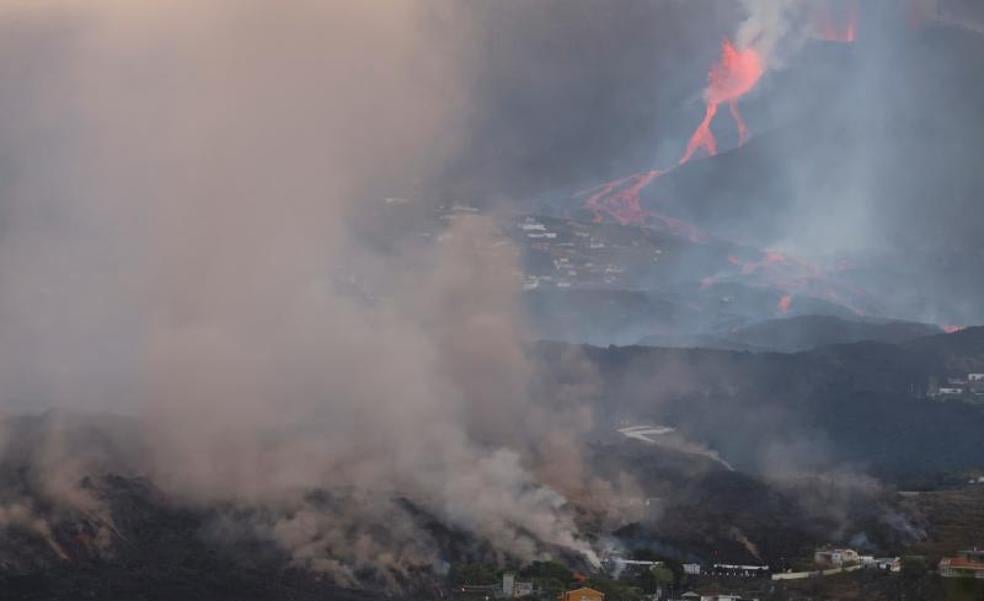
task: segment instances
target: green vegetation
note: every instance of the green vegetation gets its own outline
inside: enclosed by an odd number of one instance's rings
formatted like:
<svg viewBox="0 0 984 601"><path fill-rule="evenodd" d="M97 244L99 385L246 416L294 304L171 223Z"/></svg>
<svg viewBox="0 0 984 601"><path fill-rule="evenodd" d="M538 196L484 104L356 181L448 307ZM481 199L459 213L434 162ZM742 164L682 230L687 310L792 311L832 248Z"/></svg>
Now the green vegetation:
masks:
<svg viewBox="0 0 984 601"><path fill-rule="evenodd" d="M943 587L944 587L946 601L977 601L984 598L984 583L977 579L957 578L944 579Z"/></svg>
<svg viewBox="0 0 984 601"><path fill-rule="evenodd" d="M545 592L547 596L553 597L566 589L574 579L574 573L562 564L552 561L548 562L536 561L519 571L520 579L532 581L537 589Z"/></svg>
<svg viewBox="0 0 984 601"><path fill-rule="evenodd" d="M640 588L627 583L604 576L599 575L593 577L588 580L587 585L588 586L604 593L606 598L615 601L637 601L641 600L643 596L643 592Z"/></svg>
<svg viewBox="0 0 984 601"><path fill-rule="evenodd" d="M910 579L916 579L921 578L928 574L932 571L928 560L925 556L911 555L902 557L901 562L901 573L903 578Z"/></svg>
<svg viewBox="0 0 984 601"><path fill-rule="evenodd" d="M448 578L450 583L454 585L491 585L497 583L500 578L500 572L498 567L493 564L485 564L471 563L469 564L456 564L451 567Z"/></svg>

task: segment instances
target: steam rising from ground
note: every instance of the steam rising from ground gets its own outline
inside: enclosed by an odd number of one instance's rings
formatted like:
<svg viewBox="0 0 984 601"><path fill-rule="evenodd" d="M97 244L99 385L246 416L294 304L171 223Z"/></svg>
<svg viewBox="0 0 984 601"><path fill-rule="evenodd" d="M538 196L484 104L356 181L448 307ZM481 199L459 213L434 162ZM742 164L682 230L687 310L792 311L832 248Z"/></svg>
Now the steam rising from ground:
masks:
<svg viewBox="0 0 984 601"><path fill-rule="evenodd" d="M355 489L364 502L358 512L326 519L301 511L270 528L271 536L313 567L386 556L392 564L437 562L411 526L390 531L385 546L368 531L349 541L344 527L369 515L388 522L393 497L403 494L455 526L488 540L498 552L531 560L556 547L594 557L564 510L565 497L537 480L558 448L571 450L562 460L577 463L576 449L565 441L591 424L567 398L547 408L530 394L534 374L521 340L514 250L498 241L489 222L479 217L458 220L440 247L398 258L379 256L351 234L345 223L357 202L394 183L428 176L453 152L468 103L466 22L457 3L400 0L383 2L247 1L130 3L109 1L6 5L0 14L7 55L36 61L8 95L3 144L6 171L0 253L1 384L7 404L51 403L76 409L111 408L142 416L152 461L144 468L160 486L192 502L220 500L283 507L317 487ZM340 283L369 278L372 298L353 296Z"/></svg>

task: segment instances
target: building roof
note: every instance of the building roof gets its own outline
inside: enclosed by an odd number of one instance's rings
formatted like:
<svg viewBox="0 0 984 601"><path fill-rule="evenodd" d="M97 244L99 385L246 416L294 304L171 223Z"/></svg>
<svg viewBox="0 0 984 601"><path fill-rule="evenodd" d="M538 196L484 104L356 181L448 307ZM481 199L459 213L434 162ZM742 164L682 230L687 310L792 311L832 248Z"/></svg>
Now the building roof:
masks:
<svg viewBox="0 0 984 601"><path fill-rule="evenodd" d="M984 571L984 561L977 561L962 557L958 557L954 558L945 558L941 560L940 566L946 568L975 571Z"/></svg>
<svg viewBox="0 0 984 601"><path fill-rule="evenodd" d="M595 593L602 594L601 591L588 587L577 587L579 588L568 590L567 592L568 594L577 592L582 591L590 591Z"/></svg>
<svg viewBox="0 0 984 601"><path fill-rule="evenodd" d="M565 592L562 597L564 599L577 598L578 594L582 597L596 597L601 599L605 599L605 593L589 587L580 587Z"/></svg>

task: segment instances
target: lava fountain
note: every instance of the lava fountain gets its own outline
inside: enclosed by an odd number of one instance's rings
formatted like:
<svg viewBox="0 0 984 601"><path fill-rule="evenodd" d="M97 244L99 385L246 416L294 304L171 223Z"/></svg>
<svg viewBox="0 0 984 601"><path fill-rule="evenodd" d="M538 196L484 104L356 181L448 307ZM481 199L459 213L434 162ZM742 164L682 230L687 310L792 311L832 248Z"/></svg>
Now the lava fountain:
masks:
<svg viewBox="0 0 984 601"><path fill-rule="evenodd" d="M713 66L708 75L708 86L705 92L706 109L704 118L691 137L685 152L678 164L682 165L691 160L697 151L703 149L708 156L717 154L717 142L710 128L721 104L727 104L734 119L738 130L740 147L748 138L748 129L738 108L738 100L752 90L764 74L763 62L757 51L752 48L738 48L727 38L722 45L722 52L719 62Z"/></svg>

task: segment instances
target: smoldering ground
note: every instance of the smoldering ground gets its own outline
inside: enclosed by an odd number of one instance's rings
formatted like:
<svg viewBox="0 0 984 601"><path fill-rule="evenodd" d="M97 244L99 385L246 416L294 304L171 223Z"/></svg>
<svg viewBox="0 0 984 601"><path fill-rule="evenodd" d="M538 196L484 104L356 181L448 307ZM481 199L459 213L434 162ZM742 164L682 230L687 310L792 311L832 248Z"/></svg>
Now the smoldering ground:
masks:
<svg viewBox="0 0 984 601"><path fill-rule="evenodd" d="M231 502L294 509L268 531L302 563L328 569L333 563L430 566L441 559L408 524L377 543L365 529L349 541L351 521L392 516L391 497L411 497L441 519L488 542L497 553L531 560L557 548L595 560L567 512L563 493L542 483L537 474L550 473L551 447L571 450L558 459L576 464L576 447L563 441L591 425L572 399L556 399L550 408L529 394L534 370L526 358L517 304L515 254L482 216L457 220L440 246L406 257L379 257L345 227L354 202L394 182L413 182L432 174L460 144L469 98L467 9L452 2L323 3L304 0L276 6L261 2L135 4L124 2L13 3L0 13L7 53L4 67L16 85L6 88L4 214L0 273L4 396L7 406L119 412L138 415L147 461L136 468L169 493L190 503ZM298 493L320 487L348 487L360 492L362 510L323 518L297 509ZM71 504L86 502L69 478L105 466L98 457L43 479L49 494ZM336 285L354 276L370 280L372 300L352 296Z"/></svg>

